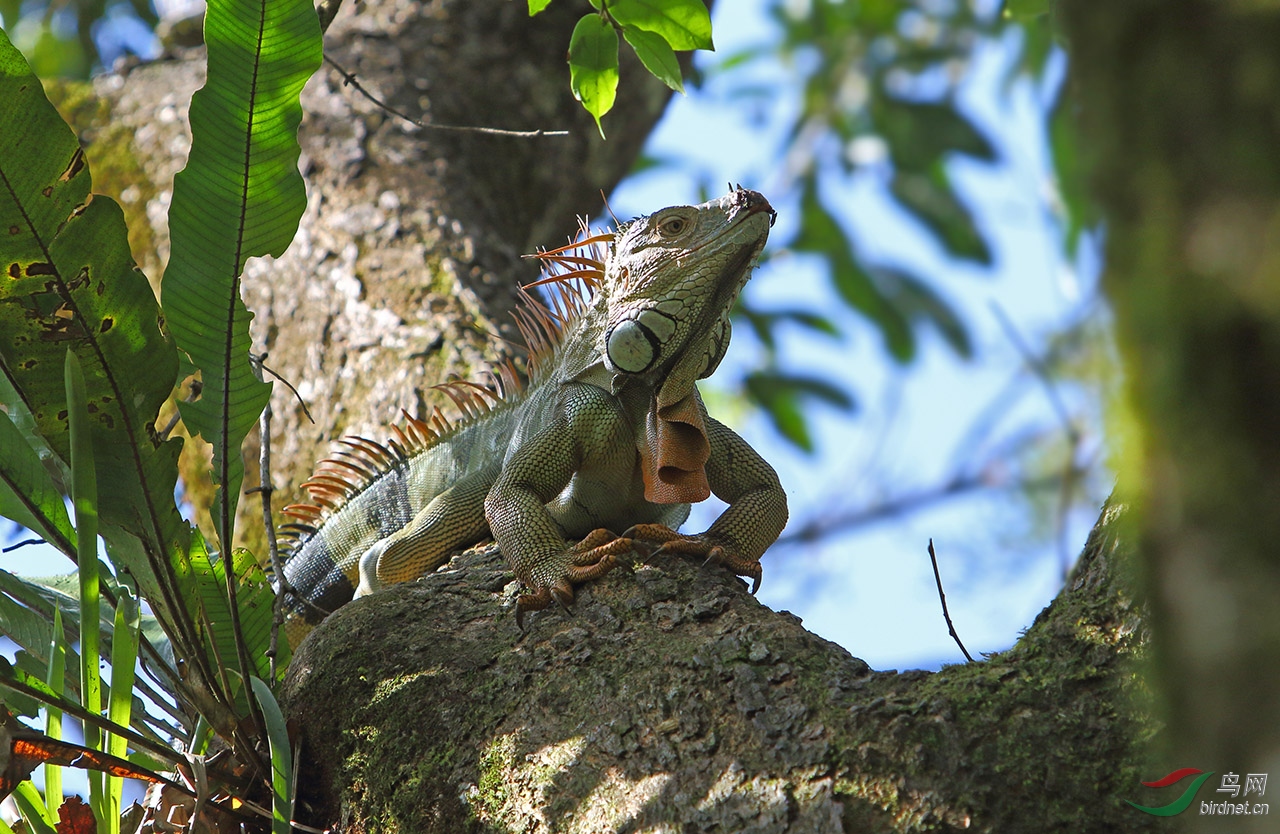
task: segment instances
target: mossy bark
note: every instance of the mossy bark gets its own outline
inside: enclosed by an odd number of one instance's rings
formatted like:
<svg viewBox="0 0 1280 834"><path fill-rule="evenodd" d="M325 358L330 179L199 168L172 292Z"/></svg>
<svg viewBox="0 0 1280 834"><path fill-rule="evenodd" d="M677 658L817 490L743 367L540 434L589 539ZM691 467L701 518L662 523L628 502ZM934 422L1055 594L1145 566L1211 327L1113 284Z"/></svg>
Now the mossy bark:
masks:
<svg viewBox="0 0 1280 834"><path fill-rule="evenodd" d="M958 831L1013 832L1165 830L1169 821L1141 814L1121 801L1140 792L1139 776L1165 765L1144 758L1152 727L1138 670L1144 635L1139 609L1128 591L1130 559L1119 541L1114 509L1096 529L1068 587L1010 652L936 672L876 673L848 652L804 630L797 618L762 607L727 572L676 558L658 558L629 575L621 570L583 589L572 616L553 610L537 614L524 635L515 627L510 576L492 548L460 555L438 574L347 605L322 624L296 652L282 699L299 724L311 769L302 776L314 821L352 832L616 832L629 831L882 832Z"/></svg>
<svg viewBox="0 0 1280 834"><path fill-rule="evenodd" d="M1134 501L1137 545L1152 609L1158 684L1178 765L1243 775L1280 771L1280 379L1280 34L1280 6L1273 2L1074 2L1060 7L1071 50L1071 90L1082 126L1079 141L1092 157L1094 189L1106 219L1106 292L1114 308L1129 384L1129 403L1144 436L1124 460L1120 483ZM1275 822L1263 816L1233 820L1238 831L1274 830ZM1221 820L1195 817L1206 830L1220 830Z"/></svg>

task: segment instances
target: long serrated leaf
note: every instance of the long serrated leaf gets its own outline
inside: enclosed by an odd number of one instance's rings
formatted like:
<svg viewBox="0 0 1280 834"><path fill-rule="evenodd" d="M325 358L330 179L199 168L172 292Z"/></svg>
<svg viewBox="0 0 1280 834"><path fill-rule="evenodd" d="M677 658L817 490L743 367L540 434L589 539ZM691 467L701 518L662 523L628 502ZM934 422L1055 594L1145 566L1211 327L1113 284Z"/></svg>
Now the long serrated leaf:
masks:
<svg viewBox="0 0 1280 834"><path fill-rule="evenodd" d="M225 591L228 584L224 569L227 559L210 559L200 536L196 534L189 557L190 573L184 580L188 583L185 592L193 620L200 624L206 655L230 664L236 658L240 647ZM236 601L243 647L250 664L249 674L270 679L270 663L267 655L274 612L274 593L261 567L251 553L241 549L232 554L232 583L236 590ZM248 692L242 681L235 693L238 708L247 708ZM281 646L277 648L277 663L282 673L288 662L287 647Z"/></svg>
<svg viewBox="0 0 1280 834"><path fill-rule="evenodd" d="M300 90L322 61L318 17L309 0L210 0L204 21L208 51L207 84L194 94L190 108L192 144L186 168L176 176L169 216L172 250L162 285L162 299L168 325L177 343L202 372L202 398L180 406L188 429L203 436L214 446L214 478L219 487L215 508L215 524L224 549L230 549L231 526L244 472L239 447L270 396L270 386L255 377L249 361L251 316L241 300L240 276L248 257L282 254L292 240L307 201L299 167Z"/></svg>
<svg viewBox="0 0 1280 834"><path fill-rule="evenodd" d="M631 26L625 26L623 30L623 37L630 44L645 67L656 77L674 91L684 93L682 74L675 54L667 40L661 35Z"/></svg>
<svg viewBox="0 0 1280 834"><path fill-rule="evenodd" d="M614 105L618 80L618 38L613 26L599 14L586 14L576 25L571 36L568 58L571 77L571 88L575 96L593 117L603 139L604 135L601 119Z"/></svg>
<svg viewBox="0 0 1280 834"><path fill-rule="evenodd" d="M674 50L713 49L711 20L706 5L700 0L614 0L608 4L608 12L624 27L631 26L661 35Z"/></svg>
<svg viewBox="0 0 1280 834"><path fill-rule="evenodd" d="M0 31L0 229L0 269L8 280L0 281L0 373L4 374L6 394L20 399L36 430L63 466L71 458L62 370L68 348L80 358L84 376L98 482L112 484L101 500L102 534L110 542L134 541L120 551L136 557L120 565L136 579L161 617L173 608L176 598L164 595L154 565L166 567L170 552L185 552L188 529L173 501L179 440L159 443L151 430L160 406L170 393L177 353L159 325L159 310L149 284L132 263L122 211L112 199L89 196L90 180L87 164L71 129L61 120L18 51Z"/></svg>

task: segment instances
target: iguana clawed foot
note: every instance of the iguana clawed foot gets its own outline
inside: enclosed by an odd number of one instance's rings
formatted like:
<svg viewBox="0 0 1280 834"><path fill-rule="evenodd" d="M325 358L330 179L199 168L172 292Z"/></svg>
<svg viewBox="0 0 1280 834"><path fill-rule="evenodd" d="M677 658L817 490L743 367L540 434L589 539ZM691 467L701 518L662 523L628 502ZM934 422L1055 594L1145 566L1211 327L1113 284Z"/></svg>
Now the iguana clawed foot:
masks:
<svg viewBox="0 0 1280 834"><path fill-rule="evenodd" d="M726 566L739 576L752 578L751 594L755 594L761 584L762 566L758 560L745 558L737 554L734 545L706 534L684 535L660 524L640 524L632 527L623 533L623 539L638 544L659 544L654 553L665 552L705 557L706 562L713 562Z"/></svg>
<svg viewBox="0 0 1280 834"><path fill-rule="evenodd" d="M562 576L548 585L543 585L518 597L516 607L516 623L523 631L523 617L525 612L546 609L554 600L567 610L575 598L574 586L602 577L619 564L615 556L632 551L632 543L629 539L620 537L608 530L601 528L593 531L567 551L568 563L562 569Z"/></svg>

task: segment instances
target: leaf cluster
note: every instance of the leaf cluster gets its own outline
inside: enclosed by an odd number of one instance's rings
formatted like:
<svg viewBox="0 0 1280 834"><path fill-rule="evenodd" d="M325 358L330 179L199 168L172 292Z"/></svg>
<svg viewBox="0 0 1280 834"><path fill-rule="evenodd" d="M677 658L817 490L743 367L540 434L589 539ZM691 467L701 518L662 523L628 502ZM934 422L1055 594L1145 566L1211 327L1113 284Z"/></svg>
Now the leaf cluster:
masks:
<svg viewBox="0 0 1280 834"><path fill-rule="evenodd" d="M619 33L632 48L646 69L673 90L684 93L682 74L675 51L713 49L710 16L702 0L590 0L597 12L585 14L574 27L569 46L570 85L574 95L594 118L603 138L604 131L601 119L613 106L619 81ZM528 0L529 15L536 15L550 5L551 0Z"/></svg>
<svg viewBox="0 0 1280 834"><path fill-rule="evenodd" d="M229 548L243 473L240 445L271 393L250 364L249 315L240 298L240 276L248 257L281 254L292 239L305 204L297 140L302 85L320 65L320 31L315 11L307 1L212 0L207 14L208 80L191 105L192 148L187 166L176 178L169 218L172 249L160 303L131 257L123 214L114 200L93 193L87 157L21 54L0 29L0 228L0 406L0 511L64 553L78 567L77 594L0 571L0 627L20 648L17 665L0 669L6 707L20 715L34 715L39 702L48 714L44 748L58 750L56 712L71 711L85 722L86 748L120 758L141 739L157 743L149 750L200 752L210 727L234 747L240 762L262 771L270 735L270 758L284 769L264 778L282 804L290 755L270 692L287 665L288 646L275 640L275 595L253 553ZM158 426L172 394L195 376L200 394L179 405L188 430L213 443L217 552L183 516L175 501L180 441ZM119 826L119 788L90 778L91 805L101 825ZM98 679L99 659L111 658L111 687ZM136 699L137 690L167 715L157 718ZM278 803L275 827L287 831L290 813ZM62 673L69 659L82 670L78 683ZM155 688L133 676L137 659ZM146 600L152 615L140 617L138 597ZM99 535L107 558L99 562Z"/></svg>

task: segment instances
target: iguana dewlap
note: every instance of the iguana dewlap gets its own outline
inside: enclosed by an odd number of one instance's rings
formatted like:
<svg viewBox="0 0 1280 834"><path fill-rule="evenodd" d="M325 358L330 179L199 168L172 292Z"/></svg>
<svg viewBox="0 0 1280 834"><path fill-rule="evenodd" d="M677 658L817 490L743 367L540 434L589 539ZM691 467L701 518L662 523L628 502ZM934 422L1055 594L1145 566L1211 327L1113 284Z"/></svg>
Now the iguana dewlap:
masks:
<svg viewBox="0 0 1280 834"><path fill-rule="evenodd" d="M603 574L639 542L702 556L760 582L760 556L785 527L786 497L772 468L738 435L708 415L694 382L713 373L730 340L729 311L765 244L775 213L761 194L740 188L702 205L667 208L566 247L537 255L547 263L555 300L548 306L527 294L519 322L531 349L529 383L523 387L508 367L488 387L458 382L441 386L463 410L464 418L451 424L436 411L427 422L410 418L386 444L350 437L305 485L313 502L285 508L297 521L284 527L294 539L284 567L291 641L347 600L436 570L455 551L493 536L526 593L518 599L516 615L573 599L574 586ZM686 536L673 532L688 517L689 507L713 493L729 505L705 533Z"/></svg>

